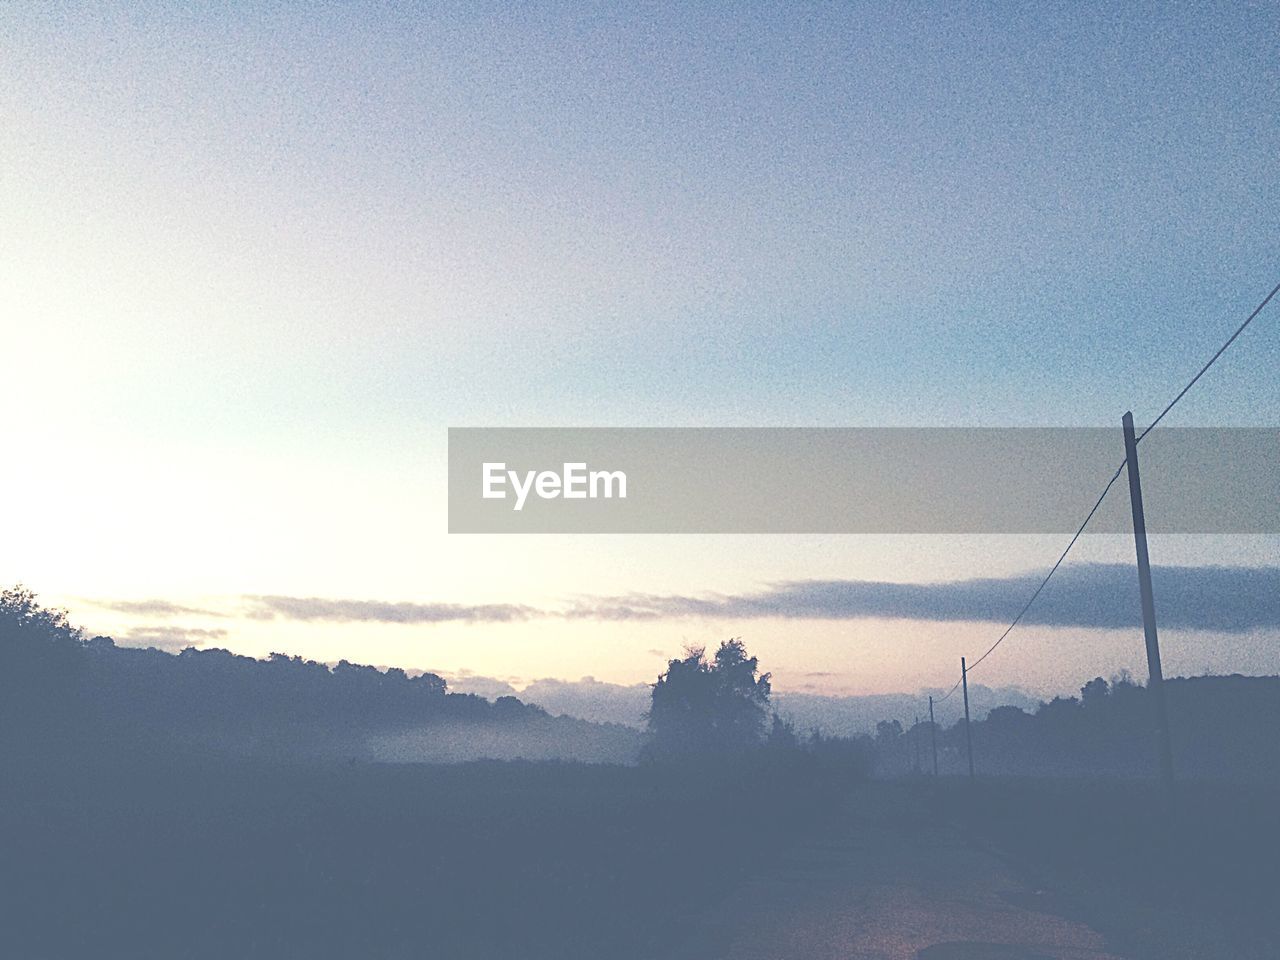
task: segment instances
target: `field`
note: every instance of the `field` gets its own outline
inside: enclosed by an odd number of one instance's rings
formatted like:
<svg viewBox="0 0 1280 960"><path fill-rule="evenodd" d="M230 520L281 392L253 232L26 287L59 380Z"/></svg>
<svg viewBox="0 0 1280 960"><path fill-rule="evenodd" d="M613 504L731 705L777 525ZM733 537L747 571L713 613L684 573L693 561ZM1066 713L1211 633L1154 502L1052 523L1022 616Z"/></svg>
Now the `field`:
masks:
<svg viewBox="0 0 1280 960"><path fill-rule="evenodd" d="M657 771L635 767L483 762L451 766L362 764L282 765L204 758L159 762L43 764L8 770L0 783L4 889L0 955L28 957L613 957L650 956L679 941L698 913L833 803L833 792L801 777L734 767Z"/></svg>
<svg viewBox="0 0 1280 960"><path fill-rule="evenodd" d="M1033 781L1000 780L973 785L954 782L929 794L929 809L972 837L975 845L996 851L1016 865L1052 910L1085 919L1125 955L1146 960L1270 958L1280 953L1280 790L1272 787L1201 783L1181 783L1172 801L1151 784L1117 781Z"/></svg>
<svg viewBox="0 0 1280 960"><path fill-rule="evenodd" d="M1268 911L1280 886L1275 792L1185 788L1176 811L1151 813L1155 795L1145 786L1068 781L913 781L838 783L828 771L757 763L667 769L546 763L476 763L456 765L271 764L206 758L31 764L9 769L0 784L4 890L0 955L33 958L547 957L574 958L853 957L1022 960L1090 956L1247 959L1274 956L1280 925Z"/></svg>

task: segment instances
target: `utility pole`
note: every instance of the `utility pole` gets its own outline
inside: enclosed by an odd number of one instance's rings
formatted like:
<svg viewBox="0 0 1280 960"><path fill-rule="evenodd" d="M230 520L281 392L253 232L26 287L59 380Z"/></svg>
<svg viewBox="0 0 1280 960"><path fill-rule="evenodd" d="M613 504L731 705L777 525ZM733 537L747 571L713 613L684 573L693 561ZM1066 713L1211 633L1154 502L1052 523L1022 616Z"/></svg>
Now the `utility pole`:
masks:
<svg viewBox="0 0 1280 960"><path fill-rule="evenodd" d="M1122 418L1139 581L1146 650L1149 671L1148 692L1154 707L1161 776L1167 791L1173 792L1174 777L1170 733L1159 647L1143 504L1133 418L1131 412L1126 412Z"/></svg>
<svg viewBox="0 0 1280 960"><path fill-rule="evenodd" d="M929 708L930 730L932 751L933 769L934 776L938 777L938 766L936 736L936 724L934 718L934 699L932 695L929 696Z"/></svg>
<svg viewBox="0 0 1280 960"><path fill-rule="evenodd" d="M968 691L967 686L967 669L965 659L962 655L961 659L962 669L962 682L965 717L965 728L968 758L969 775L971 779L975 776L974 768Z"/></svg>

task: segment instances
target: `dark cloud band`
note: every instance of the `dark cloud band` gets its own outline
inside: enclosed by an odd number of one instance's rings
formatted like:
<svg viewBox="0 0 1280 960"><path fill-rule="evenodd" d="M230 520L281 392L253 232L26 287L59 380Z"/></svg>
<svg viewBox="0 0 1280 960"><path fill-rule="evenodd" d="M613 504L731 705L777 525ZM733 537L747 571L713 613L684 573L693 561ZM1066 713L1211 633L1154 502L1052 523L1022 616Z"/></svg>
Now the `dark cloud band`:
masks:
<svg viewBox="0 0 1280 960"><path fill-rule="evenodd" d="M547 609L507 603L473 605L251 595L242 598L240 614L253 619L343 623L355 622L415 625L445 623L508 623L539 619L614 621L648 621L695 618L735 621L770 618L803 620L900 619L941 622L1010 622L1040 582L1041 573L935 583L901 583L865 580L805 580L778 582L756 591L736 594L637 594L583 597L564 609ZM1228 632L1280 628L1280 566L1160 566L1153 569L1159 624L1168 628ZM1026 624L1118 630L1141 625L1138 589L1133 565L1086 563L1062 568L1023 617ZM98 602L102 606L130 613L164 615L189 610L160 600L142 604Z"/></svg>
<svg viewBox="0 0 1280 960"><path fill-rule="evenodd" d="M565 614L572 618L622 621L696 617L737 620L758 618L819 619L897 618L930 621L1010 622L1040 581L1039 573L1022 576L922 584L858 580L786 581L752 593L707 596L647 595L583 599ZM1171 628L1235 632L1280 626L1280 567L1157 567L1153 572L1159 622ZM1031 624L1101 628L1127 628L1141 624L1135 568L1124 564L1082 564L1061 569L1022 620Z"/></svg>

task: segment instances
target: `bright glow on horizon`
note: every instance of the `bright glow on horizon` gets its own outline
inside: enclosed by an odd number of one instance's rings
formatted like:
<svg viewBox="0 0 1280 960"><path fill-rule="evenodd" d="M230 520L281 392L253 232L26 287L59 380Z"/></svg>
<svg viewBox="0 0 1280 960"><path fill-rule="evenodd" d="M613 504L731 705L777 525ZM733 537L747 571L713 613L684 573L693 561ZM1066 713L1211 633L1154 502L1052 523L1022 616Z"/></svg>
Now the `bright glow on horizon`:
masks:
<svg viewBox="0 0 1280 960"><path fill-rule="evenodd" d="M0 477L6 516L0 584L22 580L96 632L180 626L229 631L217 645L519 678L646 680L687 640L709 644L740 633L780 681L799 689L814 672L833 690L871 692L938 684L992 632L982 625L868 621L445 624L400 626L128 617L85 604L82 598L187 601L247 594L551 606L581 594L734 592L805 577L939 581L1043 569L1061 548L1060 538L449 538L444 532L444 429L463 425L1116 425L1123 410L1154 414L1274 281L1278 68L1264 43L1280 29L1275 8L1137 12L1104 6L1018 12L682 10L585 15L568 7L394 13L378 8L206 12L117 4L80 12L31 4L0 9L0 394L10 452ZM1273 305L1178 410L1178 423L1280 424L1280 324ZM1048 666L1027 653L1076 636L1032 627L991 661L985 682L1068 690L1109 663L1141 664L1104 632L1059 644ZM1278 539L1166 539L1152 542L1156 563L1276 563ZM1275 642L1171 636L1171 670L1253 664ZM1087 537L1080 558L1132 559L1126 543Z"/></svg>

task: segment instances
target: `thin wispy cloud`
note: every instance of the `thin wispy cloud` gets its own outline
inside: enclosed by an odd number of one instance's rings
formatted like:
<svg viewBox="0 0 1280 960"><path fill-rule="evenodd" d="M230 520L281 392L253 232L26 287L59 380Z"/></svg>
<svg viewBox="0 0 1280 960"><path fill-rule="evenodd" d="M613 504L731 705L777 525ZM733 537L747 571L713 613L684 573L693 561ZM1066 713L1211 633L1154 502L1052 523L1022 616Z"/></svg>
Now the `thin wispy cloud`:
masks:
<svg viewBox="0 0 1280 960"><path fill-rule="evenodd" d="M183 616L225 617L227 613L219 611L182 605L161 599L127 600L93 599L87 598L83 601L96 607L130 615L163 618Z"/></svg>
<svg viewBox="0 0 1280 960"><path fill-rule="evenodd" d="M527 620L541 614L537 609L515 604L495 604L467 605L448 603L391 602L368 600L305 598L282 596L248 596L244 598L248 606L247 615L254 619L283 619L299 621L348 622L408 624L424 624L454 622L480 622L501 623Z"/></svg>

